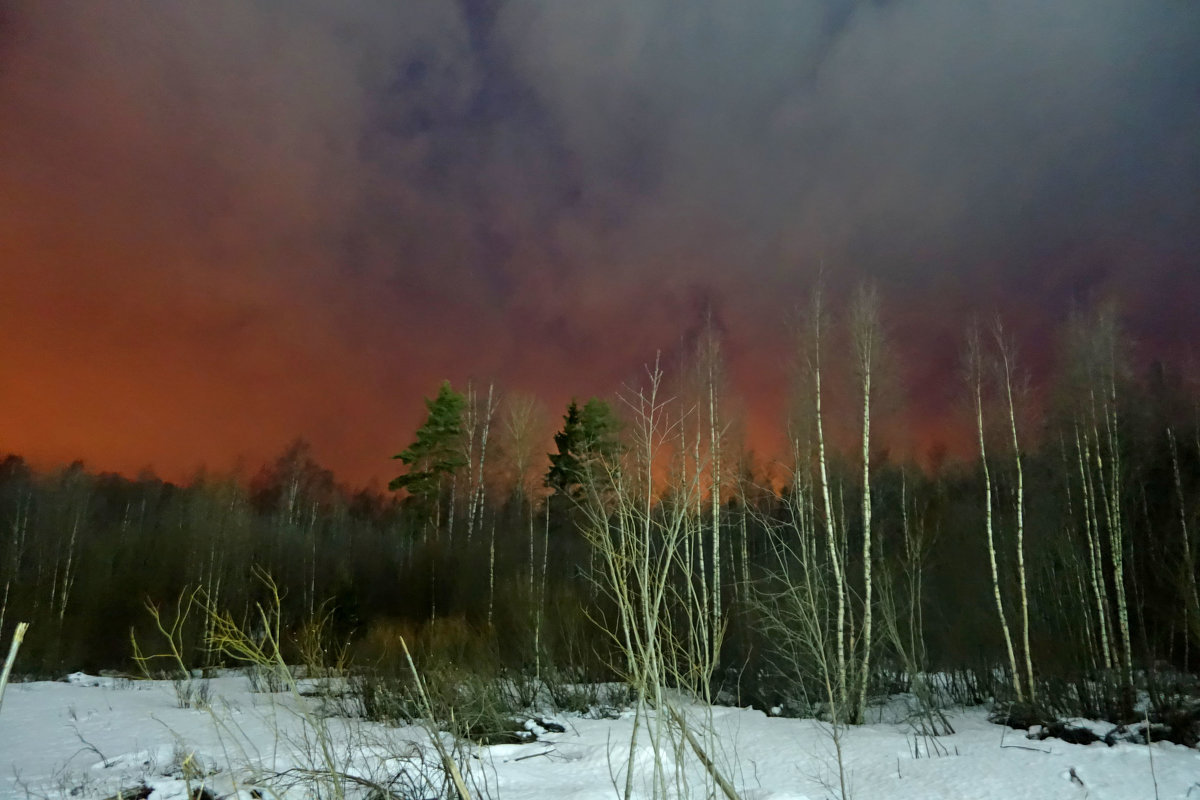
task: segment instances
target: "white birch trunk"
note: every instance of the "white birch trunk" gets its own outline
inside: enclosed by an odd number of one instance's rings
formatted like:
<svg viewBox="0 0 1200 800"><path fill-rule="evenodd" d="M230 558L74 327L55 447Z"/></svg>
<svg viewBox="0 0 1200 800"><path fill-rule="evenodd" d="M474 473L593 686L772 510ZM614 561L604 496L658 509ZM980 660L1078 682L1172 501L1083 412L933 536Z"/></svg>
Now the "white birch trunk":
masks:
<svg viewBox="0 0 1200 800"><path fill-rule="evenodd" d="M712 330L710 319L708 332L709 346L706 356L707 375L709 435L711 482L710 494L711 500L713 584L712 591L712 617L711 628L714 638L714 645L722 625L721 556L721 454L716 379L718 351L716 340ZM713 652L714 659L719 654Z"/></svg>
<svg viewBox="0 0 1200 800"><path fill-rule="evenodd" d="M1110 511L1110 536L1112 540L1110 556L1112 560L1118 616L1124 655L1125 680L1128 687L1133 687L1132 650L1125 582L1124 555L1124 527L1120 500L1121 474L1118 435L1118 418L1115 376L1115 358L1110 352L1108 370L1108 384L1105 388L1108 394L1108 411L1105 415L1105 425L1110 467L1109 471L1110 485L1108 492Z"/></svg>
<svg viewBox="0 0 1200 800"><path fill-rule="evenodd" d="M481 424L480 449L478 464L474 482L474 491L471 503L472 522L469 529L473 529L476 525L483 526L483 512L485 497L485 491L484 474L490 426L494 413L494 381L489 386L487 402Z"/></svg>
<svg viewBox="0 0 1200 800"><path fill-rule="evenodd" d="M846 609L845 585L842 567L841 552L836 531L825 447L822 407L821 362L821 336L822 320L821 297L819 289L814 298L813 348L811 366L814 385L814 411L818 453L818 463L821 493L824 507L824 525L835 582L835 589L837 596L837 624L836 635L838 700L840 707L844 707L847 697L847 677L845 643Z"/></svg>
<svg viewBox="0 0 1200 800"><path fill-rule="evenodd" d="M464 450L463 452L467 484L466 488L467 498L466 521L466 541L469 546L473 538L476 511L475 504L477 497L474 466L474 452L476 432L478 425L478 411L476 394L472 383L468 382L465 398L465 407L463 413Z"/></svg>
<svg viewBox="0 0 1200 800"><path fill-rule="evenodd" d="M489 581L488 598L487 625L489 629L493 627L493 620L495 589L495 522L493 518L493 522L490 530L489 545Z"/></svg>
<svg viewBox="0 0 1200 800"><path fill-rule="evenodd" d="M1092 459L1090 441L1086 435L1081 436L1076 422L1075 433L1084 508L1085 531L1088 547L1091 585L1095 601L1105 669L1110 671L1113 667L1114 646L1110 639L1109 626L1109 604L1104 573L1103 550L1100 538L1100 523L1097 508L1091 468Z"/></svg>
<svg viewBox="0 0 1200 800"><path fill-rule="evenodd" d="M71 591L75 578L74 561L75 549L82 516L86 513L87 505L85 501L84 509L77 509L72 526L70 538L67 549L67 560L64 570L60 595L60 602L58 615L60 624L64 621Z"/></svg>
<svg viewBox="0 0 1200 800"><path fill-rule="evenodd" d="M994 598L1002 630L1016 695L1018 702L1024 702L1024 691L1017 666L1012 639L1004 608L1000 585L994 538L992 483L988 465L984 431L984 422L982 406L982 354L977 333L974 333L970 344L971 372L972 388L980 457L985 487L985 524Z"/></svg>
<svg viewBox="0 0 1200 800"><path fill-rule="evenodd" d="M862 404L861 430L862 486L861 518L862 530L862 551L864 582L862 640L863 644L855 722L862 722L865 718L871 659L873 613L872 598L873 583L872 568L872 501L870 471L871 410L872 388L872 370L876 340L878 336L878 315L876 298L870 289L863 291L856 305L853 322L861 384Z"/></svg>
<svg viewBox="0 0 1200 800"><path fill-rule="evenodd" d="M1036 687L1033 672L1030 639L1029 606L1025 562L1024 535L1024 515L1025 507L1024 474L1017 427L1014 401L1011 356L1000 324L997 320L994 332L1002 364L1010 433L1017 480L1016 496L1014 500L1016 517L1017 564L1021 609L1024 657L1030 702L1036 702Z"/></svg>

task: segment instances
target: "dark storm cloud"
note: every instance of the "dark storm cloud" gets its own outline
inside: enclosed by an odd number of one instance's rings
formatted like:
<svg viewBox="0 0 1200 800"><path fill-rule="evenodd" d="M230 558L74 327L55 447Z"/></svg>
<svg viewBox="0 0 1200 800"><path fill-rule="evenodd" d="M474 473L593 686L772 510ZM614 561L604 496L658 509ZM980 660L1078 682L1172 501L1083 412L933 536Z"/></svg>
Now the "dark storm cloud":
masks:
<svg viewBox="0 0 1200 800"><path fill-rule="evenodd" d="M554 112L570 149L589 172L588 186L629 211L614 245L637 270L640 256L712 253L727 266L725 279L736 283L823 256L844 266L904 279L951 274L965 267L1052 257L1064 248L1129 237L1151 241L1195 234L1200 72L1200 15L1190 3L1056 2L727 3L638 0L598 4L527 2L506 4L504 32L522 74ZM630 198L624 172L642 160L649 164Z"/></svg>
<svg viewBox="0 0 1200 800"><path fill-rule="evenodd" d="M419 420L420 402L441 377L491 376L561 398L605 390L694 327L701 305L719 307L742 391L779 400L784 320L821 263L837 282L878 276L913 353L933 329L942 342L968 307L1019 309L1024 331L1044 332L1066 302L1092 293L1121 292L1146 322L1166 303L1187 310L1200 234L1200 6L1183 0L1066 2L608 0L602 4L545 0L97 2L67 6L29 1L8 4L0 14L0 251L13 288L0 303L21 334L6 333L5 358L43 371L6 387L9 406L26 414L48 395L65 411L71 386L94 385L91 430L105 429L105 441L152 441L122 458L154 460L182 435L204 460L240 447L267 450L300 431L359 476ZM45 417L14 450L57 435L64 458L83 432L64 433ZM159 421L154 427L114 421L133 404Z"/></svg>
<svg viewBox="0 0 1200 800"><path fill-rule="evenodd" d="M777 392L779 352L769 344L820 264L836 283L872 276L881 281L905 355L951 365L966 312L1003 310L1045 365L1053 327L1071 304L1114 293L1123 298L1139 336L1177 341L1197 331L1191 315L1163 312L1199 301L1197 249L1200 244L1200 6L1190 3L899 0L895 2L747 2L634 0L589 5L516 0L505 5L499 28L521 77L534 89L582 173L586 195L618 222L601 228L581 214L565 213L561 224L589 232L565 245L573 262L597 265L574 284L581 294L599 293L645 307L641 292L656 296L698 283L730 307L732 333L746 351L748 391ZM953 399L936 393L914 403L938 413L950 411Z"/></svg>

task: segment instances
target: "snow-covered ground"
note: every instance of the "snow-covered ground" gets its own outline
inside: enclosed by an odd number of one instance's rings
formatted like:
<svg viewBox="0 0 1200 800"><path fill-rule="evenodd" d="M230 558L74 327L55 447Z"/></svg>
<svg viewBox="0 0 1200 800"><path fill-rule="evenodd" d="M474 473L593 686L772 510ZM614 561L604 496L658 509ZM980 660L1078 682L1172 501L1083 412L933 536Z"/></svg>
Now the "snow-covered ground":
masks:
<svg viewBox="0 0 1200 800"><path fill-rule="evenodd" d="M212 681L210 710L178 709L172 684L73 675L69 681L10 684L0 712L0 798L103 798L142 782L154 789L154 799L182 798L201 776L215 796L239 793L249 799L252 785L265 786L260 795L271 797L267 776L284 774L298 780L284 797L305 797L304 771L323 767L322 742L307 728L290 696L251 693L247 679L234 673ZM982 709L965 709L950 716L957 732L930 745L903 722L881 722L847 730L843 743L850 796L861 800L920 799L981 800L1200 798L1200 751L1171 744L1070 745L1057 740L1030 741L1023 734L988 723ZM556 715L565 732L541 732L536 743L476 748L463 762L478 797L583 800L618 797L613 778L624 773L632 717L609 720ZM821 800L837 796L837 762L828 728L812 721L772 718L752 709L714 708L711 713L722 744L713 755L745 800ZM385 780L421 761L422 730L331 719L329 756L342 767L375 781ZM698 772L693 770L694 785L681 787L681 796L704 796ZM649 751L638 754L637 764L652 764ZM437 760L424 750L428 770ZM364 787L349 794L367 795Z"/></svg>

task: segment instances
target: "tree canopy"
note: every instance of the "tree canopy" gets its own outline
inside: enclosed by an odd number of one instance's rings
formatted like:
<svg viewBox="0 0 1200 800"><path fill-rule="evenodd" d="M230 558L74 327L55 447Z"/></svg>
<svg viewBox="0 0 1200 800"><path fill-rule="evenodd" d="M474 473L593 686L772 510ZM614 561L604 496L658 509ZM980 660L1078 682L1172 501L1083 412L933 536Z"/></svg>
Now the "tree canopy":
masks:
<svg viewBox="0 0 1200 800"><path fill-rule="evenodd" d="M428 416L424 424L418 429L415 440L407 449L392 457L400 460L408 469L406 473L392 480L388 485L391 490L405 489L413 496L425 499L438 495L443 477L465 466L466 460L461 443L463 432L462 416L466 403L464 395L454 390L448 381L443 381L435 398L425 400Z"/></svg>
<svg viewBox="0 0 1200 800"><path fill-rule="evenodd" d="M581 408L574 399L569 405L564 420L564 428L553 437L558 452L549 454L551 465L546 475L545 484L557 493L576 497L587 475L588 465L593 459L611 457L618 453L620 423L608 402L593 397Z"/></svg>

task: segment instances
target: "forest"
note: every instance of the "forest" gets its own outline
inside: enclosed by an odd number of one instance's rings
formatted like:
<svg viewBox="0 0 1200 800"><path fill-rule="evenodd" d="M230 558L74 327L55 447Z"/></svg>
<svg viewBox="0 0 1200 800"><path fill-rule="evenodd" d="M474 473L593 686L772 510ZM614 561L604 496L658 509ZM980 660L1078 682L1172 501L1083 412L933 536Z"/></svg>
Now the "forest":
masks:
<svg viewBox="0 0 1200 800"><path fill-rule="evenodd" d="M336 665L356 677L362 710L376 717L404 716L402 653L410 647L424 673L445 683L544 687L564 704L588 704L584 687L616 682L629 688L629 703L668 708L667 689L722 703L857 724L878 699L903 690L921 699L936 730L939 702L994 703L1013 718L1044 722L1076 716L1132 723L1138 696L1149 696L1155 721L1180 742L1195 745L1200 636L1196 554L1200 541L1200 385L1178 365L1138 358L1113 306L1072 312L1052 344L1052 377L1033 383L1025 359L999 319L984 319L964 333L957 388L974 455L919 464L895 461L877 431L881 417L903 413L903 391L878 294L864 288L833 303L816 290L796 320L786 454L768 461L748 451L715 324L705 325L684 357L649 358L643 375L606 398L579 399L560 412L488 382L433 387L426 420L409 442L381 443L381 453L395 455L396 477L386 492L345 487L299 438L250 478L201 473L185 484L89 471L83 463L37 472L15 453L0 461L0 641L8 642L18 622L30 622L15 673L26 678L53 678L74 670L156 675L233 665L212 630L224 618L255 634L256 608L277 604L279 645L289 663Z"/></svg>

